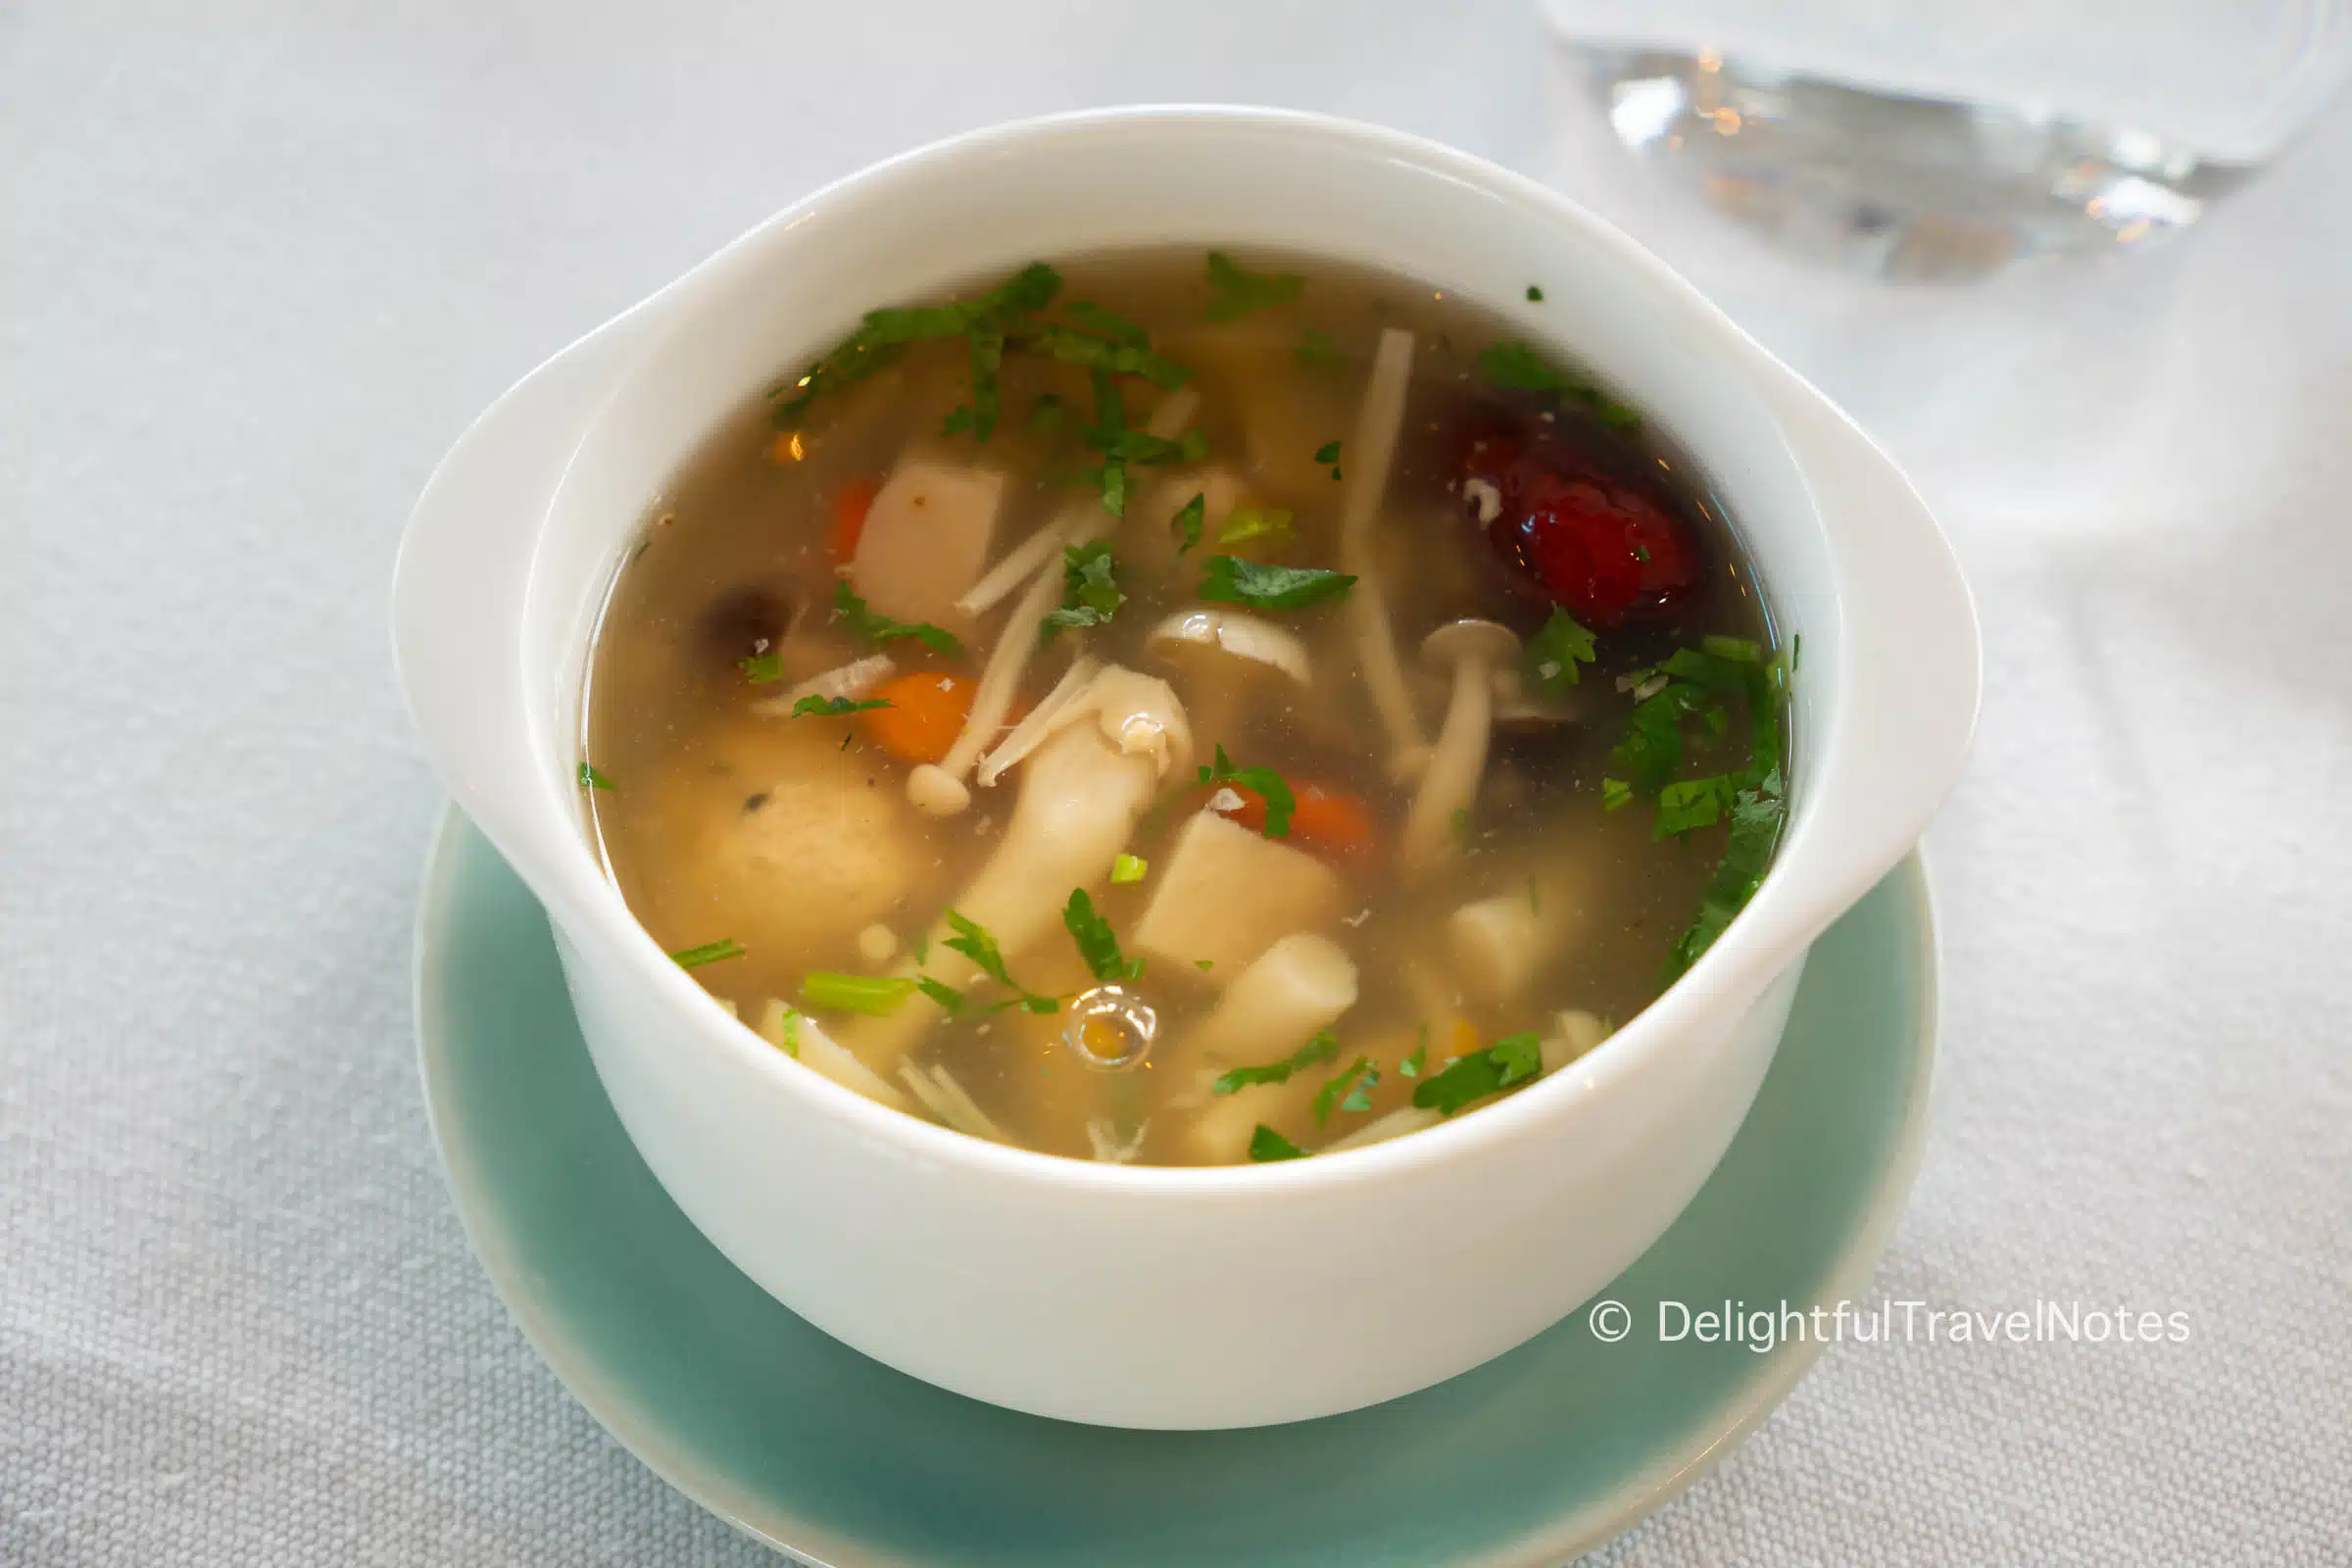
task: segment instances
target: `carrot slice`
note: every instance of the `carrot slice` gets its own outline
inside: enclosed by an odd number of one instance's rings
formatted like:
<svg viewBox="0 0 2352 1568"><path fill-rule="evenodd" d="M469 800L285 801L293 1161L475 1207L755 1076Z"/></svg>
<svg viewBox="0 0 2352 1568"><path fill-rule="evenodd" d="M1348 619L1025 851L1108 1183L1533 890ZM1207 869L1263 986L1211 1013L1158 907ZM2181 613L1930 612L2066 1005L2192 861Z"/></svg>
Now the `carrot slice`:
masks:
<svg viewBox="0 0 2352 1568"><path fill-rule="evenodd" d="M968 717L976 683L964 677L933 671L917 671L896 677L880 686L872 695L892 706L864 710L858 715L869 738L899 759L911 763L937 762L949 754Z"/></svg>
<svg viewBox="0 0 2352 1568"><path fill-rule="evenodd" d="M1311 782L1295 787L1296 802L1290 823L1289 839L1303 849L1349 857L1366 854L1373 850L1378 827L1371 807L1358 796ZM1266 816L1265 799L1244 785L1230 784L1243 805L1226 814L1239 825L1263 833Z"/></svg>
<svg viewBox="0 0 2352 1568"><path fill-rule="evenodd" d="M876 480L861 477L848 481L836 492L831 507L827 539L829 553L837 564L846 564L853 559L868 513L879 488Z"/></svg>

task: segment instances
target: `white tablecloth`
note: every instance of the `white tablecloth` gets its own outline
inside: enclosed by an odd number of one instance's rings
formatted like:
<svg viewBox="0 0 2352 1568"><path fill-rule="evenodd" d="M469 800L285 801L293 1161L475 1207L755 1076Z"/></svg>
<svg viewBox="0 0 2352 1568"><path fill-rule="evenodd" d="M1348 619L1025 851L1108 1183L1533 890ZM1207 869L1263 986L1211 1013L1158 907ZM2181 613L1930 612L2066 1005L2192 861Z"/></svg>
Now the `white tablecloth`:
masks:
<svg viewBox="0 0 2352 1568"><path fill-rule="evenodd" d="M1265 100L1395 122L1559 180L1663 251L1884 437L1941 510L1979 591L1988 649L1987 710L1975 769L1933 836L1948 946L1946 1031L1933 1142L1877 1290L1956 1309L2070 1301L2187 1314L2188 1344L1843 1346L1722 1470L1606 1554L1612 1563L2352 1561L2352 961L2351 532L2352 134L2330 125L2173 253L1951 293L1888 291L1787 265L1625 165L1556 77L1530 6L718 4L218 5L209 17L108 1L0 7L0 1553L5 1564L756 1564L761 1553L679 1498L606 1438L528 1352L466 1253L434 1161L412 1065L406 961L419 858L439 802L392 692L382 607L398 526L433 461L483 404L532 363L822 179L953 129L1046 109L1154 98Z"/></svg>

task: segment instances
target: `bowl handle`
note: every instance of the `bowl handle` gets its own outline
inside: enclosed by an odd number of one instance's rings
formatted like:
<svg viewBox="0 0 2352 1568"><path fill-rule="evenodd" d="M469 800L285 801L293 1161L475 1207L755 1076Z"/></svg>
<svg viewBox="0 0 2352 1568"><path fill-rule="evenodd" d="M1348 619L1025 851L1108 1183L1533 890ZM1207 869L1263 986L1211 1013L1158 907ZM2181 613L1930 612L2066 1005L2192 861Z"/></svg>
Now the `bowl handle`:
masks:
<svg viewBox="0 0 2352 1568"><path fill-rule="evenodd" d="M536 777L542 770L522 672L522 629L532 565L547 507L594 411L610 394L637 345L647 312L642 306L559 352L509 389L468 428L433 472L404 530L394 572L390 624L399 684L431 761L451 794L511 862L537 886L530 868L549 863L532 840L569 812L533 808L568 800L573 781Z"/></svg>
<svg viewBox="0 0 2352 1568"><path fill-rule="evenodd" d="M1819 869L1787 893L1804 906L1788 910L1794 926L1816 936L1908 854L1962 774L1980 711L1982 642L1970 591L1944 534L1903 472L1847 416L1787 368L1769 361L1763 388L1805 469L1831 542L1836 587L1833 623L1808 622L1826 647L1801 650L1794 680L1831 679L1837 699L1820 706L1848 734L1870 737L1867 746L1847 745L1845 735L1825 735L1815 755L1840 754L1840 764L1801 796L1782 855ZM1799 851L1798 836L1829 841Z"/></svg>

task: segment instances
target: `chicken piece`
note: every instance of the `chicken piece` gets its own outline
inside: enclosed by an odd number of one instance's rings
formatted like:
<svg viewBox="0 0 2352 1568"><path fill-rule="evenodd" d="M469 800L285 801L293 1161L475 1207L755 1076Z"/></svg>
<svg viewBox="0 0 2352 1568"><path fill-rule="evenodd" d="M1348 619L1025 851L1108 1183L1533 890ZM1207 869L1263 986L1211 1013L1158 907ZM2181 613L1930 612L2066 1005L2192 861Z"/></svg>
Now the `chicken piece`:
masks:
<svg viewBox="0 0 2352 1568"><path fill-rule="evenodd" d="M806 720L791 724L753 720L721 732L710 744L711 767L684 770L663 781L643 808L648 828L641 851L651 875L640 882L651 893L650 926L684 943L720 932L763 957L848 949L863 926L904 913L933 880L935 857L921 844L919 819L898 792L876 778L870 763L840 752L833 727Z"/></svg>

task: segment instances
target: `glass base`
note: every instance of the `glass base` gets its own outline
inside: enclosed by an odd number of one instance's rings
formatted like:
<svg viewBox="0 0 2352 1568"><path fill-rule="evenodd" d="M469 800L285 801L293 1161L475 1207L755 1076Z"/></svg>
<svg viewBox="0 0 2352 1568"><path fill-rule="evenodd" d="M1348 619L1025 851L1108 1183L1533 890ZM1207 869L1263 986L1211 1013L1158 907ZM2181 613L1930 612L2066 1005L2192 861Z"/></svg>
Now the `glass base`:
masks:
<svg viewBox="0 0 2352 1568"><path fill-rule="evenodd" d="M1708 203L1797 252L1892 278L1940 281L1973 279L2034 258L2137 248L2193 225L2215 198L2245 179L2248 170L2214 164L2151 135L1984 105L1902 97L1696 55L1581 50L1611 128L1626 147L1693 181Z"/></svg>

